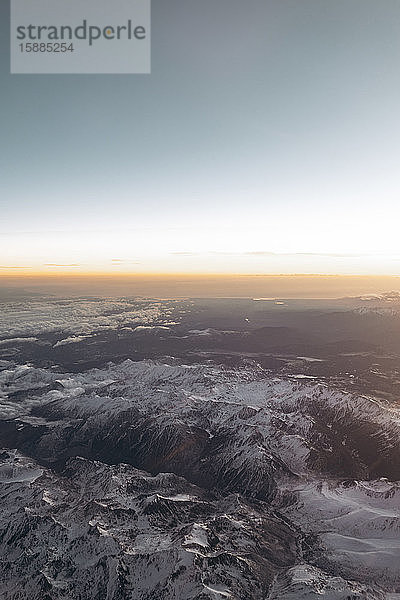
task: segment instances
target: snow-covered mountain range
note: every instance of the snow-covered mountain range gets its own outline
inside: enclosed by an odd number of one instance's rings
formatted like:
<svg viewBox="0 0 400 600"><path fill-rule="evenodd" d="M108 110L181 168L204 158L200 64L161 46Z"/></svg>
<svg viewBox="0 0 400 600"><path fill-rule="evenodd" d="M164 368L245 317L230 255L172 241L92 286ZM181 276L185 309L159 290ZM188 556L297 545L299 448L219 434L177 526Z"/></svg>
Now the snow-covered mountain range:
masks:
<svg viewBox="0 0 400 600"><path fill-rule="evenodd" d="M378 403L371 397L354 395L312 380L273 376L256 365L233 369L211 365L186 365L171 359L160 361L128 361L76 374L4 362L0 377L0 434L4 449L1 459L1 538L0 543L2 592L4 600L39 599L174 600L237 599L284 600L325 598L331 600L400 598L399 560L400 556L400 411Z"/></svg>

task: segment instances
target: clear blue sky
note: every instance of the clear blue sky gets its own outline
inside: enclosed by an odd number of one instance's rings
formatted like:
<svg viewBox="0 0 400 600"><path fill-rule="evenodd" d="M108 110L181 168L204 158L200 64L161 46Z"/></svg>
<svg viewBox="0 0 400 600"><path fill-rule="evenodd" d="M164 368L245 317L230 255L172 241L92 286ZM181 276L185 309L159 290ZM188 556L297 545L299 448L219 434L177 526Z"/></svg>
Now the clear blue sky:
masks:
<svg viewBox="0 0 400 600"><path fill-rule="evenodd" d="M44 271L67 270L278 273L398 273L400 264L398 233L400 186L400 2L394 0L152 0L152 75L9 75L8 26L7 2L1 1L1 175L0 266Z"/></svg>

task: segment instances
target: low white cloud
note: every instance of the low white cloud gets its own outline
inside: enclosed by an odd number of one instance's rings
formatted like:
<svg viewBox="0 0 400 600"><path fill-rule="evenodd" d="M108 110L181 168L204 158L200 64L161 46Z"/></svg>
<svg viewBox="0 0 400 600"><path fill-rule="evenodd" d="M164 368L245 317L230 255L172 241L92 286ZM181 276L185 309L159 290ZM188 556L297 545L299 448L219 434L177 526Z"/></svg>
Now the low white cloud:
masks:
<svg viewBox="0 0 400 600"><path fill-rule="evenodd" d="M15 337L13 338L9 338L1 340L0 341L0 346L2 345L6 345L10 343L19 343L24 342L28 343L37 341L37 337Z"/></svg>
<svg viewBox="0 0 400 600"><path fill-rule="evenodd" d="M124 299L109 299L105 298L79 299L71 298L63 299L41 298L18 302L5 302L1 304L0 319L0 337L7 337L38 336L42 334L61 332L65 335L60 342L69 343L81 341L82 336L87 337L93 334L124 327L149 326L171 321L173 308L156 301L143 302Z"/></svg>
<svg viewBox="0 0 400 600"><path fill-rule="evenodd" d="M78 343L83 341L86 339L90 338L92 336L86 335L82 335L84 336L72 336L59 341L52 347L57 347L75 343Z"/></svg>

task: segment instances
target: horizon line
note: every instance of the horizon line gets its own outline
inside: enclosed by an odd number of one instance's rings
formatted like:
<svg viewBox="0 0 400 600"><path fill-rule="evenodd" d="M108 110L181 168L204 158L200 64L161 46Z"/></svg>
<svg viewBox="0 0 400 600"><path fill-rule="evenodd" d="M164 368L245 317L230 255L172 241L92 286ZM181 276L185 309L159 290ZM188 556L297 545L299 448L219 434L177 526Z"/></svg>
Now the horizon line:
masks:
<svg viewBox="0 0 400 600"><path fill-rule="evenodd" d="M0 279L21 279L44 278L48 279L61 278L109 278L113 279L124 278L229 278L239 277L244 278L256 277L281 278L291 277L318 278L385 278L400 279L400 274L374 273L298 273L231 273L223 272L219 273L199 272L131 272L93 271L59 271L55 272L41 271L22 271L21 267L21 271L17 272L12 270L0 270Z"/></svg>

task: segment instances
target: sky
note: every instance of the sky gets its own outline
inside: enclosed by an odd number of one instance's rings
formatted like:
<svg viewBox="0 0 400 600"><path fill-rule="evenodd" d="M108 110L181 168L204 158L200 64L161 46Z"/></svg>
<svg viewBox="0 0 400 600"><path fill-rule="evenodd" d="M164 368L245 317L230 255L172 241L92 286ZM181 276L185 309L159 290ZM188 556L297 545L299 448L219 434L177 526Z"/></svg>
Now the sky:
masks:
<svg viewBox="0 0 400 600"><path fill-rule="evenodd" d="M398 241L400 186L400 2L390 0L152 0L152 73L148 75L9 75L9 3L1 0L0 110L0 275L84 273L209 273L244 274L305 273L398 275L400 271L400 249Z"/></svg>

